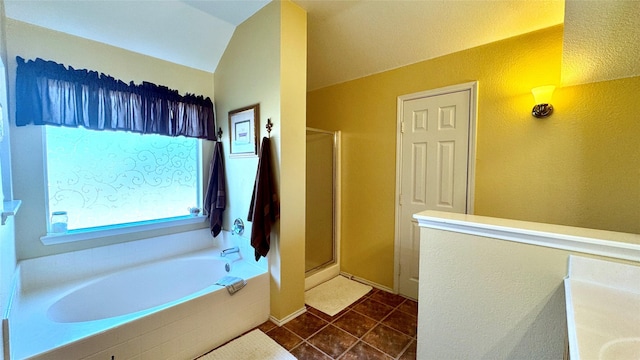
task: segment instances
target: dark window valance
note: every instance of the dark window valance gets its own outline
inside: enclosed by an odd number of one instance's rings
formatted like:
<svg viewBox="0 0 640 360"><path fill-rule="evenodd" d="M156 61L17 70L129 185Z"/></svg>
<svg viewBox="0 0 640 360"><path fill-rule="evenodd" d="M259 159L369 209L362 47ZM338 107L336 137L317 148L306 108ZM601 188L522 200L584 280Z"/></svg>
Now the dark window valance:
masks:
<svg viewBox="0 0 640 360"><path fill-rule="evenodd" d="M21 126L29 124L76 127L80 126L98 130L124 130L133 132L158 134L172 136L182 136L215 140L215 117L213 104L210 98L191 94L179 95L178 91L147 82L137 85L132 82L127 84L110 76L93 71L83 69L77 70L54 62L40 59L26 61L18 55L17 59L16 92L16 125Z"/></svg>

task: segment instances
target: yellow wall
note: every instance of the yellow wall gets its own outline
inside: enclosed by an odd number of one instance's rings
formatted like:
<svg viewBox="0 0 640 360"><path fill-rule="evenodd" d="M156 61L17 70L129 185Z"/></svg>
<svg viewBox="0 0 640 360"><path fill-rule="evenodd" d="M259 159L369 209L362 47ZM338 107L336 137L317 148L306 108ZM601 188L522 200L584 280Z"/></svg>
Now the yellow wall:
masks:
<svg viewBox="0 0 640 360"><path fill-rule="evenodd" d="M280 49L281 59L281 101L281 141L280 154L281 158L280 181L281 212L279 245L279 259L281 272L280 282L277 289L271 288L272 315L278 319L283 319L297 311L304 310L305 223L306 219L305 213L306 141L306 114L307 14L303 9L289 1L281 1L281 28L282 40Z"/></svg>
<svg viewBox="0 0 640 360"><path fill-rule="evenodd" d="M105 73L126 82L133 81L137 83L147 81L178 90L181 94L188 93L200 94L214 99L213 74L179 65L107 45L13 20L7 18L7 43L10 98L10 103L15 105L15 85L16 55L29 59L41 58L54 61L78 69L89 69ZM188 225L124 236L115 236L65 244L44 246L40 241L41 236L46 235L45 190L43 159L43 139L41 126L28 126L16 127L12 111L11 116L11 150L14 190L14 197L23 201L19 214L15 217L18 259L23 259L88 248L204 227L205 224ZM203 141L203 162L207 170L211 152L210 142Z"/></svg>
<svg viewBox="0 0 640 360"><path fill-rule="evenodd" d="M640 77L556 89L553 102L556 111L549 119L537 120L530 115L533 104L530 88L551 83L559 85L562 56L562 25L539 31L314 91L308 93L307 126L342 131L342 224L341 266L344 271L388 287L393 287L395 198L396 102L398 96L478 80L478 114L475 195L475 214L480 215L635 233L640 233L640 153L637 140L640 136L640 124L637 120L637 95L640 91Z"/></svg>
<svg viewBox="0 0 640 360"><path fill-rule="evenodd" d="M216 104L218 116L226 119L229 111L256 103L260 104L259 140L266 135L265 125L270 117L274 125L271 135L273 168L281 204L280 221L272 228L269 268L271 276L271 315L279 321L304 308L304 203L305 163L306 43L306 13L289 1L274 1L237 27L215 73L216 91ZM227 187L229 202L224 221L225 228L237 217L246 219L257 166L258 157L242 158L229 158L228 122L221 122L224 133L225 162L228 182ZM245 230L245 237L250 237L251 225L248 221Z"/></svg>
<svg viewBox="0 0 640 360"><path fill-rule="evenodd" d="M640 18L632 14L640 14L640 1L563 1L564 9L564 28L562 78L563 85L573 85L590 83L635 76L640 76Z"/></svg>

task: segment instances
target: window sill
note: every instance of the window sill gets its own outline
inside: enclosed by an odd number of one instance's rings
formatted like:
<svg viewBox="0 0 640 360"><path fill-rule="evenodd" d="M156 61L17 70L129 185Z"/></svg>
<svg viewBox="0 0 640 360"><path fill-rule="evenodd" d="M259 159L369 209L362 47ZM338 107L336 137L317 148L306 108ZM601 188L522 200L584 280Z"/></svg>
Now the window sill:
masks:
<svg viewBox="0 0 640 360"><path fill-rule="evenodd" d="M72 230L65 233L55 234L57 233L50 233L40 238L41 242L45 245L51 245L67 243L99 238L140 232L145 231L161 229L184 225L200 223L204 222L207 217L201 216L185 216L166 219L157 220L110 226L95 228Z"/></svg>

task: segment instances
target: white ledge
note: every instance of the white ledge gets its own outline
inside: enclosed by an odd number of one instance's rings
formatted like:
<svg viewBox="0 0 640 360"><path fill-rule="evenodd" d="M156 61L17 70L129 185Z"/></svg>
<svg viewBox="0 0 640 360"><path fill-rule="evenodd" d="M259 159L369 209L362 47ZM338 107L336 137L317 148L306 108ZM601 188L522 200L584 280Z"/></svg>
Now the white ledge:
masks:
<svg viewBox="0 0 640 360"><path fill-rule="evenodd" d="M21 200L13 200L11 201L4 201L3 204L2 210L0 213L0 220L1 218L0 224L5 226L6 222L6 221L9 216L15 216L21 204Z"/></svg>
<svg viewBox="0 0 640 360"><path fill-rule="evenodd" d="M49 245L66 243L98 238L139 232L166 228L197 223L201 223L205 221L206 217L202 216L185 216L180 217L150 221L116 225L97 228L92 228L75 230L71 230L65 233L56 234L50 233L40 238L41 242L45 245Z"/></svg>
<svg viewBox="0 0 640 360"><path fill-rule="evenodd" d="M430 228L498 239L583 253L633 261L640 261L640 235L557 225L462 214L433 211L425 211L414 215L420 226Z"/></svg>

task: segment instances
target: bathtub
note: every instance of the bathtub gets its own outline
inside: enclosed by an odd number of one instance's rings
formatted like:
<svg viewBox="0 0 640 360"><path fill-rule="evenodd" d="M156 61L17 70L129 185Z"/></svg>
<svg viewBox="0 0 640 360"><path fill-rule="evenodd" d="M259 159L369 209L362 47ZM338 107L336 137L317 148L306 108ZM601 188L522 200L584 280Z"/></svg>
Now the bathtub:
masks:
<svg viewBox="0 0 640 360"><path fill-rule="evenodd" d="M9 312L9 350L11 359L192 359L228 341L267 320L269 316L269 278L265 266L256 265L247 252L248 242L225 233L214 241L205 229L185 233L28 260L18 263L16 287ZM247 280L247 285L232 296L225 287L214 284L225 276L234 276ZM221 249L239 245L242 252L220 257Z"/></svg>

